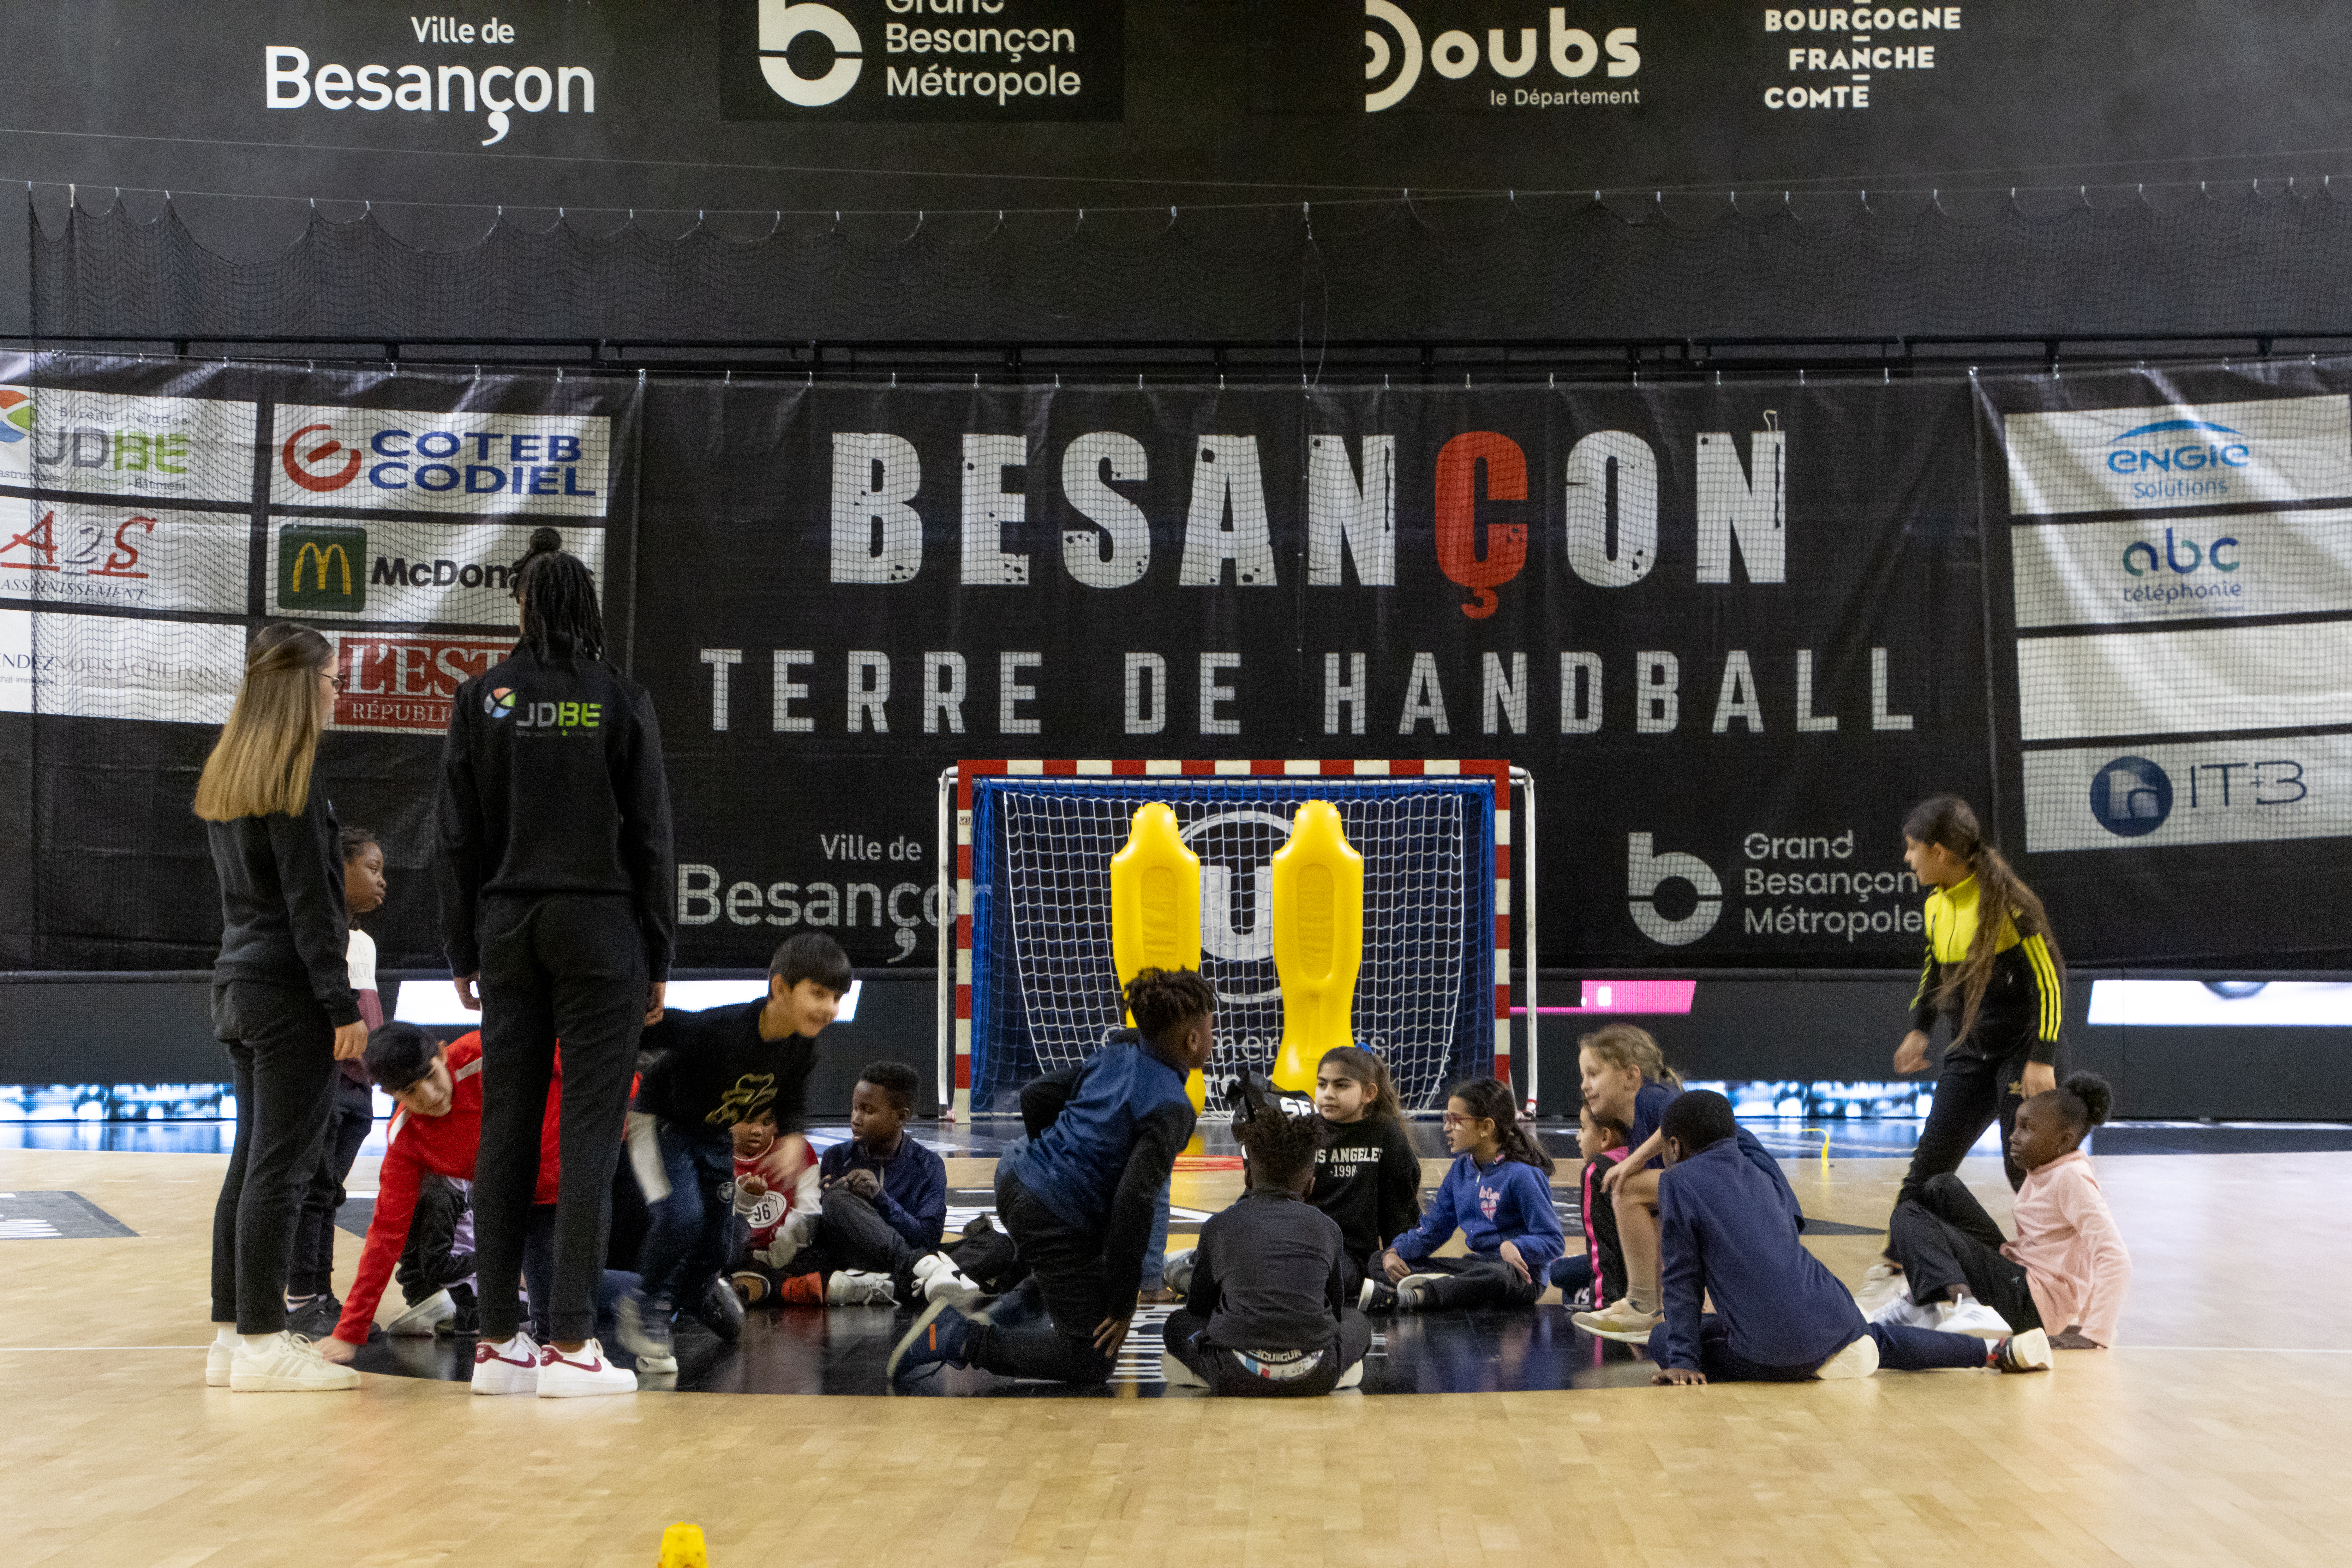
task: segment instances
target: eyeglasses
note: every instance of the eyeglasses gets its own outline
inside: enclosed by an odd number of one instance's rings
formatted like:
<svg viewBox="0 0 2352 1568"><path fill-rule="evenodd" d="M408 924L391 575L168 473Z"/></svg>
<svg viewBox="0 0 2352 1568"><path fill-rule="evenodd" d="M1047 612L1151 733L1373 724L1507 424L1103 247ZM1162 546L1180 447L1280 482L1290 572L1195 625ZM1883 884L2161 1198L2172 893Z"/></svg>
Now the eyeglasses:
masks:
<svg viewBox="0 0 2352 1568"><path fill-rule="evenodd" d="M1488 1119L1466 1116L1448 1111L1442 1114L1442 1123L1444 1128L1450 1129L1488 1120Z"/></svg>
<svg viewBox="0 0 2352 1568"><path fill-rule="evenodd" d="M325 670L321 670L320 675L331 684L337 693L341 694L347 689L347 679Z"/></svg>

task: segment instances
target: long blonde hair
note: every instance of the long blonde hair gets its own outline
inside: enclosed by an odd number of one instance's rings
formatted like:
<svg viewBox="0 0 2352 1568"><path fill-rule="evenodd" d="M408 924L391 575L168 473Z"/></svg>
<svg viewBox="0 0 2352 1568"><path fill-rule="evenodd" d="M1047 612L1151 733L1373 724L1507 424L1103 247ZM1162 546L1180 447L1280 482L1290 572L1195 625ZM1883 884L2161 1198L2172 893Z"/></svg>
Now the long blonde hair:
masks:
<svg viewBox="0 0 2352 1568"><path fill-rule="evenodd" d="M1591 1051L1599 1060L1620 1069L1629 1067L1636 1068L1647 1081L1664 1084L1679 1091L1683 1083L1678 1074L1664 1063L1662 1050L1653 1036L1639 1026L1615 1022L1580 1037L1580 1051Z"/></svg>
<svg viewBox="0 0 2352 1568"><path fill-rule="evenodd" d="M319 632L296 623L275 623L262 628L248 646L245 675L230 715L205 764L194 796L194 812L203 820L225 822L249 816L299 815L305 810L322 722L317 680L334 658L331 644Z"/></svg>

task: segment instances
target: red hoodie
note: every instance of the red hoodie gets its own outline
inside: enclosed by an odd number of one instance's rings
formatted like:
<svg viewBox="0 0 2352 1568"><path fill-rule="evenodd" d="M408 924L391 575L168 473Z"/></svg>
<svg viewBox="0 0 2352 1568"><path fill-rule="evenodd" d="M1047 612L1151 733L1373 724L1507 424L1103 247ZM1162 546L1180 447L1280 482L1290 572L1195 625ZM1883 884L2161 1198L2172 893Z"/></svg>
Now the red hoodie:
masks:
<svg viewBox="0 0 2352 1568"><path fill-rule="evenodd" d="M449 1110L440 1117L418 1117L403 1109L391 1120L378 1195L354 1282L333 1336L353 1346L364 1344L383 1290L404 1249L424 1173L472 1181L481 1130L482 1096L479 1031L461 1037L446 1048L454 1094ZM543 1116L539 1174L532 1202L542 1205L556 1202L560 1178L561 1062L559 1058Z"/></svg>

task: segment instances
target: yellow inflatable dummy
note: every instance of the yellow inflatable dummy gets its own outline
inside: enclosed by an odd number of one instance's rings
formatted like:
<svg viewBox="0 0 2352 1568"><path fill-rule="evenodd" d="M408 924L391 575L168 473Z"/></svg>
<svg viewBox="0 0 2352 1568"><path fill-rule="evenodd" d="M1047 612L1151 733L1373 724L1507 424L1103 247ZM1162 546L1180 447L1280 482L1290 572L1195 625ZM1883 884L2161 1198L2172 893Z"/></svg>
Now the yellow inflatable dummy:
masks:
<svg viewBox="0 0 2352 1568"><path fill-rule="evenodd" d="M1318 799L1302 804L1295 816L1289 840L1271 860L1274 960L1284 1000L1284 1030L1271 1081L1278 1089L1312 1092L1317 1065L1327 1050L1352 1044L1352 1000L1363 954L1363 858L1347 841L1337 808Z"/></svg>
<svg viewBox="0 0 2352 1568"><path fill-rule="evenodd" d="M1121 990L1145 968L1199 970L1201 961L1201 870L1199 858L1182 842L1175 814L1166 803L1147 804L1135 814L1128 843L1110 861L1113 959ZM1203 1074L1195 1070L1188 1079L1188 1091L1197 1112L1205 1103Z"/></svg>

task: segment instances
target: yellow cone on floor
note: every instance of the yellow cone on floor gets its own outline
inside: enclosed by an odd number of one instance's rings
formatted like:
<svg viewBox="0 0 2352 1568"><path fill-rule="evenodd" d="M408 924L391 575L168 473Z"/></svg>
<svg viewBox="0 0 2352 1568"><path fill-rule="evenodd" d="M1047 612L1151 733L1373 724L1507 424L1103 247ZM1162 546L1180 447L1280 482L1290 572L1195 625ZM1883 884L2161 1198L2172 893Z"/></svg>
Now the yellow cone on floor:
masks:
<svg viewBox="0 0 2352 1568"><path fill-rule="evenodd" d="M1175 814L1167 804L1154 801L1136 812L1126 846L1112 858L1110 864L1113 960L1121 990L1146 968L1198 970L1201 963L1201 869L1199 858L1183 844ZM1205 1086L1202 1073L1195 1071L1188 1079L1188 1090L1196 1112L1205 1104Z"/></svg>
<svg viewBox="0 0 2352 1568"><path fill-rule="evenodd" d="M1295 816L1290 838L1272 858L1271 878L1274 961L1284 1001L1284 1030L1271 1081L1287 1091L1312 1092L1317 1066L1326 1050L1352 1044L1352 1001L1363 955L1363 858L1347 841L1339 812L1328 801L1312 800L1302 805Z"/></svg>
<svg viewBox="0 0 2352 1568"><path fill-rule="evenodd" d="M679 1521L667 1528L662 1538L657 1568L709 1568L709 1560L704 1533L698 1525Z"/></svg>

